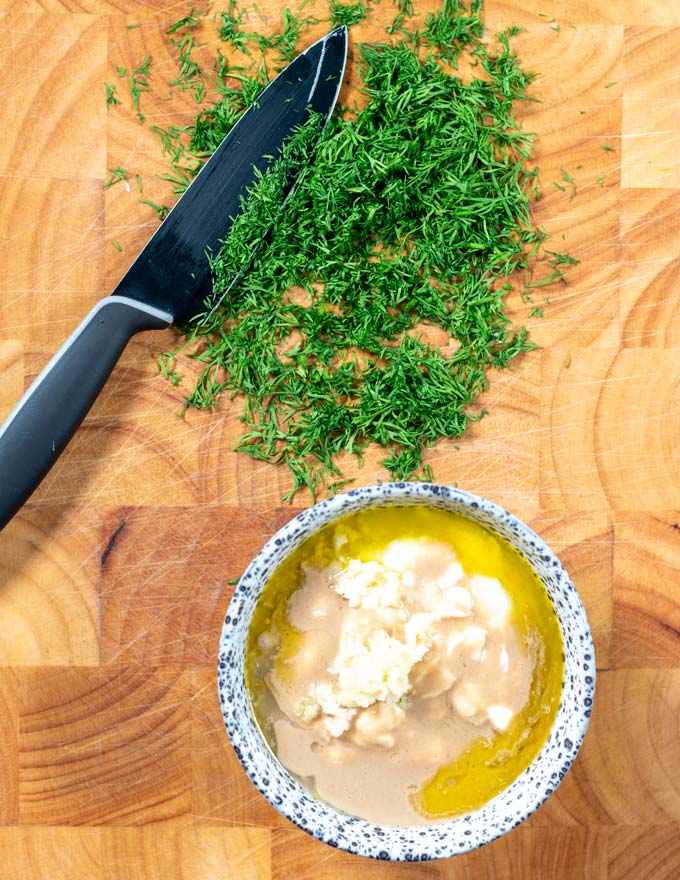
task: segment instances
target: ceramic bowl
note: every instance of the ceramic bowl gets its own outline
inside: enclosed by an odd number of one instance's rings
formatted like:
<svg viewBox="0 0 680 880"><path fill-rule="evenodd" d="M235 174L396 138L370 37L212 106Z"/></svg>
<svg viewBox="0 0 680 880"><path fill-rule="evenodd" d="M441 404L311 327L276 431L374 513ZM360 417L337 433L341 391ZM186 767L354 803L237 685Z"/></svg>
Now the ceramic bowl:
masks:
<svg viewBox="0 0 680 880"><path fill-rule="evenodd" d="M424 483L389 483L351 490L315 505L290 521L262 548L242 576L228 610L221 635L218 663L218 685L222 714L235 752L256 788L290 821L326 844L363 856L394 861L418 861L450 857L482 846L519 825L553 793L576 757L589 721L594 696L595 664L591 633L581 600L558 558L530 528L497 505L459 489ZM244 682L244 654L249 623L260 592L280 562L305 539L330 521L366 507L407 504L429 505L465 514L502 535L524 556L545 585L559 620L565 653L565 666L562 698L551 732L536 759L510 786L479 809L461 817L426 826L382 826L341 812L313 797L279 762L259 731Z"/></svg>

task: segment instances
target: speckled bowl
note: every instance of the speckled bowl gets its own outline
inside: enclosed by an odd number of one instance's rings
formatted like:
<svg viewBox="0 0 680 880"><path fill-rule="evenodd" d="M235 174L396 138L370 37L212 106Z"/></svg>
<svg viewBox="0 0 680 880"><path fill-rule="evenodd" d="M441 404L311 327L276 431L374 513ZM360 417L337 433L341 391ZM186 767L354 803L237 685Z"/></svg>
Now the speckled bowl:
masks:
<svg viewBox="0 0 680 880"><path fill-rule="evenodd" d="M222 713L235 752L255 786L289 820L323 842L358 855L393 861L417 861L444 858L471 850L489 842L520 824L555 790L575 758L588 726L594 694L595 666L592 638L582 602L559 560L530 528L495 504L458 489L423 483L389 483L351 490L316 505L288 522L260 551L241 578L226 617L221 636L218 663L218 686ZM264 740L255 721L244 682L244 653L249 624L258 596L275 568L296 546L326 523L364 507L409 504L428 505L466 514L500 534L522 553L545 584L560 622L565 654L565 672L562 698L551 733L537 758L510 786L478 810L461 817L428 826L399 827L377 825L339 811L312 797L280 763Z"/></svg>

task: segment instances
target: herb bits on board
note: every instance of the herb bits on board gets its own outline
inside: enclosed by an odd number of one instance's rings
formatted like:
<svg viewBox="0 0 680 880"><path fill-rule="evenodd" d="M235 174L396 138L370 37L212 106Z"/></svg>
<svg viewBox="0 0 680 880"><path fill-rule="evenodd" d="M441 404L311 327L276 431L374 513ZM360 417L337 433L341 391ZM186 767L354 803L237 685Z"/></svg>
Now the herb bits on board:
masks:
<svg viewBox="0 0 680 880"><path fill-rule="evenodd" d="M529 99L532 75L523 69L512 47L517 27L489 36L483 29L481 0L445 0L441 7L418 12L410 2L341 4L304 3L277 16L232 1L208 14L193 10L166 29L177 54L180 74L173 81L174 90L190 89L197 103L195 115L183 127L153 125L171 167L167 178L180 193L246 107L316 28L348 23L354 61L340 99L344 104L329 122L315 155L281 213L263 227L261 208L271 185L266 176L254 185L250 198L256 207L241 216L241 238L228 240L212 261L215 289L225 287L236 259L268 230L269 246L255 251L252 261L207 323L183 327L185 336L177 348L160 356L163 374L186 385L188 407L218 408L222 394L242 400L243 431L236 450L259 460L286 465L293 476L289 499L301 488L336 490L346 484L342 469L349 453L360 457L372 443L384 448L383 464L390 479L433 478L425 452L443 438L456 438L485 413L475 402L498 370L534 347L525 328L510 323L504 300L511 291L531 303L534 289L565 278L564 269L575 260L567 254L541 251L547 235L533 224L529 207L538 194L538 170L532 161L533 136L515 121L516 106ZM206 41L216 52L212 68L197 61L196 48ZM186 371L186 358L197 359L198 371ZM144 83L155 88L151 73Z"/></svg>

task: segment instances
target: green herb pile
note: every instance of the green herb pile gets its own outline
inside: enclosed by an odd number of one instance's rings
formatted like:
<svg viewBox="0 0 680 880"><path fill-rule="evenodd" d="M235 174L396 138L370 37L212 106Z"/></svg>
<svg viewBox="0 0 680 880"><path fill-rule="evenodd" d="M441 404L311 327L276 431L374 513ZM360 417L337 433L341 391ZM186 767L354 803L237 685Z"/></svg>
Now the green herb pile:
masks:
<svg viewBox="0 0 680 880"><path fill-rule="evenodd" d="M439 12L415 19L410 1L399 0L383 42L353 45L366 104L362 109L344 108L333 117L283 213L270 213L277 201L275 173L261 179L223 250L213 261L216 292L229 286L262 229L276 219L267 247L258 248L248 270L242 274L205 325L185 328L184 344L161 357L163 373L177 381L176 364L180 353L198 360L202 368L187 404L199 408L215 408L223 392L242 399L244 431L236 448L254 458L287 465L294 479L290 497L300 488L334 490L345 484L338 462L349 452L360 457L369 444L377 443L387 451L383 463L391 479L433 478L422 455L441 438L458 438L471 420L482 416L472 405L487 386L490 372L534 347L524 329L510 326L503 299L512 289L530 302L532 289L564 278L563 268L574 259L565 254L550 253L550 274L534 281L532 269L546 235L531 224L530 201L537 196L537 169L529 166L533 136L519 129L513 115L516 102L525 100L532 77L522 69L509 44L517 29L498 34L490 46L482 39L481 0L446 0ZM317 20L284 9L282 31L265 37L248 31L248 12L232 2L217 18L219 34L238 64L218 50L216 65L219 98L185 128L156 129L170 158L176 191L180 193L233 123L280 67L308 43L306 28ZM203 74L187 57L185 36L197 17L193 11L170 31L197 102L204 96L195 79ZM373 15L371 5L330 3L328 23L358 22ZM431 327L443 329L451 341L442 349L431 346L422 332ZM472 74L458 74L463 60Z"/></svg>

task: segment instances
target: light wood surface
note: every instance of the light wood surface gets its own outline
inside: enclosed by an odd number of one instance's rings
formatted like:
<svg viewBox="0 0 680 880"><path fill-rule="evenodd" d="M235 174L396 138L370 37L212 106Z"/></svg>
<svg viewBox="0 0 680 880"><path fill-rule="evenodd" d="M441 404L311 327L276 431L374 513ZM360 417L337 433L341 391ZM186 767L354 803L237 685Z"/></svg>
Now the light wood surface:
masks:
<svg viewBox="0 0 680 880"><path fill-rule="evenodd" d="M541 348L492 381L485 403L491 413L458 444L440 444L429 456L438 479L488 496L528 521L562 557L586 604L596 641L599 677L591 730L573 769L555 795L519 829L477 853L430 865L384 865L336 852L293 828L262 799L241 771L223 729L215 688L215 652L233 580L264 541L297 511L279 502L288 482L283 472L232 454L237 405L179 420L182 393L156 375L155 354L173 339L170 333L140 335L130 346L78 435L38 492L0 536L0 880L236 879L436 878L661 880L680 877L680 78L680 4L675 0L495 0L487 3L487 24L525 26L516 43L528 66L541 72L523 125L536 131L544 194L535 215L581 263L570 272L571 285L551 288L544 318L529 321ZM145 178L145 195L162 200L168 191L152 175L165 169L154 136L124 107L106 111L103 82L118 82L113 63L129 66L150 52L159 79L175 70L162 30L187 7L154 0L0 0L0 415L4 415L96 299L108 293L155 226L153 214L122 186L102 190L108 167L121 165ZM193 108L191 96L150 93L141 99L149 121L181 122ZM553 187L563 168L577 179L576 197ZM384 475L371 457L356 479L364 485ZM260 7L274 19L279 4L262 0Z"/></svg>

